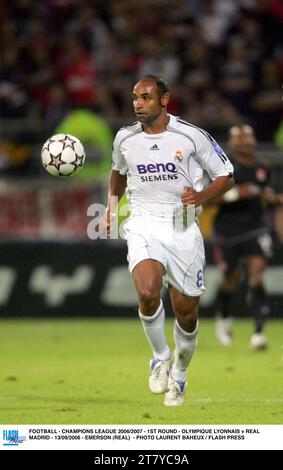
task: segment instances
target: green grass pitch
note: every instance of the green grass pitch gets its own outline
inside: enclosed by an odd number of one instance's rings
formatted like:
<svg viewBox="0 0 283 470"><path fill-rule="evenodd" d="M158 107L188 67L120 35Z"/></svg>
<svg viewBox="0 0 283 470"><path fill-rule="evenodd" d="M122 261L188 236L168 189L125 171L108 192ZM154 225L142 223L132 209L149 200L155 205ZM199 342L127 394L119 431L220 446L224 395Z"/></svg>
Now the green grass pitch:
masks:
<svg viewBox="0 0 283 470"><path fill-rule="evenodd" d="M246 424L283 424L283 324L280 320L268 322L266 330L270 343L269 350L256 352L249 350L249 340L252 330L252 321L236 320L234 342L230 348L222 348L214 337L214 321L201 319L198 346L189 370L189 385L184 406L170 408L163 406L163 396L151 394L148 389L148 366L151 353L138 319L68 319L64 320L42 319L27 320L7 319L0 320L0 351L1 357L0 380L0 424ZM172 335L173 321L169 318L167 322L167 332L169 343L173 346Z"/></svg>

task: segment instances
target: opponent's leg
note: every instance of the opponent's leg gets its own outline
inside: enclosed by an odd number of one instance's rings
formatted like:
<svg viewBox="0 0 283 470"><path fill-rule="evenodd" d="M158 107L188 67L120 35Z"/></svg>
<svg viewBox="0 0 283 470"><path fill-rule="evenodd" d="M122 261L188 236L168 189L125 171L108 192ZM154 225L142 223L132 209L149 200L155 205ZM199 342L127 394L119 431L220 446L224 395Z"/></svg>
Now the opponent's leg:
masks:
<svg viewBox="0 0 283 470"><path fill-rule="evenodd" d="M223 275L223 280L218 295L217 307L216 330L216 335L221 344L225 346L229 346L232 341L232 325L231 306L234 294L237 288L238 283L240 278L240 269L237 267L232 270L225 269Z"/></svg>
<svg viewBox="0 0 283 470"><path fill-rule="evenodd" d="M153 358L150 362L150 367L151 371L149 381L150 390L154 393L163 393L167 388L170 365L171 365L171 353L166 341L165 330L165 313L163 303L160 297L160 291L162 286L163 266L157 261L148 259L140 262L133 271L133 277L138 295L139 299L139 316L143 326L145 334L152 349L153 353Z"/></svg>
<svg viewBox="0 0 283 470"><path fill-rule="evenodd" d="M215 330L216 336L220 343L225 346L229 346L232 341L232 326L233 320L231 314L231 306L234 294L236 290L240 277L240 270L238 266L238 251L236 247L231 247L228 244L224 245L219 245L214 248L214 258L223 275L222 282L217 295L216 316Z"/></svg>
<svg viewBox="0 0 283 470"><path fill-rule="evenodd" d="M175 316L174 331L175 348L174 353L174 360L170 375L168 386L168 390L166 394L164 404L168 406L177 406L183 404L187 370L195 349L198 329L198 309L199 297L189 297L182 294L176 289L171 286L169 289L173 310Z"/></svg>
<svg viewBox="0 0 283 470"><path fill-rule="evenodd" d="M246 258L248 274L249 291L248 296L248 304L254 318L254 333L251 338L250 344L253 349L265 349L267 346L267 339L263 332L264 325L267 317L270 312L270 309L263 284L263 276L266 266L266 259L260 256L250 256Z"/></svg>

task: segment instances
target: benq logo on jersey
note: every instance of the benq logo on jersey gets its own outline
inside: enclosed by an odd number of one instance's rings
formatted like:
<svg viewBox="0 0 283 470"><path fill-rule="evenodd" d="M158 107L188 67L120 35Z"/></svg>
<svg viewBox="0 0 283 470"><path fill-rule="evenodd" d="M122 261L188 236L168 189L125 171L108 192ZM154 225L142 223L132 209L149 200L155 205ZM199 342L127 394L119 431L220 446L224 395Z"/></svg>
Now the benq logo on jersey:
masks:
<svg viewBox="0 0 283 470"><path fill-rule="evenodd" d="M159 163L141 164L137 165L138 172L141 176L141 182L156 181L164 181L173 180L178 178L177 171L175 164L171 162L165 163ZM150 173L150 175L147 174Z"/></svg>

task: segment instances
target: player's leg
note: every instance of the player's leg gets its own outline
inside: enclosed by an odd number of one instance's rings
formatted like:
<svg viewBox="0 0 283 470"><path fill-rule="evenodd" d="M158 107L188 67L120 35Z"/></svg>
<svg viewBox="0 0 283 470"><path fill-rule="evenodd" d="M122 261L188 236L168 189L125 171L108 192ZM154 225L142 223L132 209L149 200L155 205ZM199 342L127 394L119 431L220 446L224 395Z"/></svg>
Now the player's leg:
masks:
<svg viewBox="0 0 283 470"><path fill-rule="evenodd" d="M139 316L143 326L145 334L152 349L153 353L153 358L150 362L151 374L150 373L149 384L150 390L154 393L163 393L167 388L170 365L171 365L171 353L166 340L165 331L165 313L163 303L160 297L160 292L162 285L162 279L164 268L162 264L155 260L150 259L146 259L137 264L132 273L139 300Z"/></svg>
<svg viewBox="0 0 283 470"><path fill-rule="evenodd" d="M190 297L183 294L170 285L169 291L175 318L174 327L174 339L175 343L174 360L170 374L168 387L168 391L166 394L164 404L168 406L172 406L181 405L184 400L184 391L186 383L187 370L195 350L197 342L198 324L198 311L199 297Z"/></svg>
<svg viewBox="0 0 283 470"><path fill-rule="evenodd" d="M230 346L232 339L232 325L231 306L234 294L237 288L240 278L240 269L238 265L238 259L236 247L232 248L226 247L219 247L217 251L218 255L216 259L218 265L222 271L222 281L217 298L217 305L216 328L215 332L218 339L223 346Z"/></svg>
<svg viewBox="0 0 283 470"><path fill-rule="evenodd" d="M263 332L265 322L267 317L270 312L270 309L263 283L263 277L266 266L266 259L261 256L251 255L246 258L246 262L248 274L248 285L249 289L248 298L248 304L254 319L254 333L251 338L251 347L254 349L264 349L267 345L267 340Z"/></svg>
<svg viewBox="0 0 283 470"><path fill-rule="evenodd" d="M170 373L168 384L168 390L165 396L164 404L168 406L182 405L184 398L184 394L186 382L186 373L196 347L196 341L198 329L198 313L199 297L205 289L203 274L204 276L205 259L204 242L197 223L193 223L184 232L175 230L173 242L167 244L166 248L167 252L166 283L169 287L171 302L175 318L174 327L174 338L175 342L174 361Z"/></svg>
<svg viewBox="0 0 283 470"><path fill-rule="evenodd" d="M196 345L196 339L198 331L198 315L199 297L190 297L183 294L170 285L169 291L173 310L175 318L174 330L175 348L174 362L172 368L172 376L177 380L185 381L187 369L192 358Z"/></svg>

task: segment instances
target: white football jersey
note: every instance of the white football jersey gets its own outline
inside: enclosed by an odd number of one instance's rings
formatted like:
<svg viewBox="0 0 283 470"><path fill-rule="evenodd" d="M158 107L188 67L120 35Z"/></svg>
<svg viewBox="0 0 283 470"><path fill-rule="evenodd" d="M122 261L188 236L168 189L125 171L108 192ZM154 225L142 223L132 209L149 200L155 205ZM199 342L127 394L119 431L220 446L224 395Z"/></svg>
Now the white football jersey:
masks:
<svg viewBox="0 0 283 470"><path fill-rule="evenodd" d="M161 218L171 217L175 209L181 205L181 196L185 186L193 187L197 192L202 190L208 175L212 181L220 176L233 174L233 166L224 152L214 139L205 131L184 121L176 116L169 115L170 119L165 131L159 134L149 134L144 132L140 121L119 130L115 138L113 146L112 167L122 175L127 174L127 186L126 193L132 215L149 215Z"/></svg>

